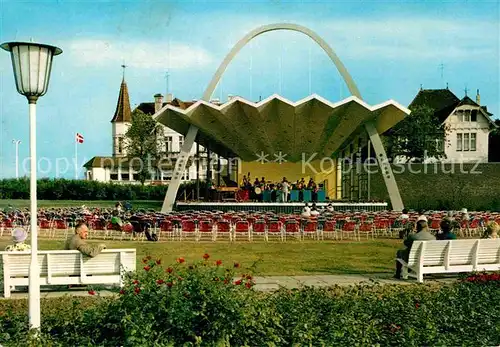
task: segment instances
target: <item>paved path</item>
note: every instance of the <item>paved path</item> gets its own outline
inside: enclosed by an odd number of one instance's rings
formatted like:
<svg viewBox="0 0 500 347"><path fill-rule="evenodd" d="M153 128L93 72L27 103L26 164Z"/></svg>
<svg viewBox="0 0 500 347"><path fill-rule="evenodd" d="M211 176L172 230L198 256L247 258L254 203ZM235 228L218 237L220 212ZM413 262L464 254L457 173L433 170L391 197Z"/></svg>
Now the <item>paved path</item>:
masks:
<svg viewBox="0 0 500 347"><path fill-rule="evenodd" d="M379 273L377 274L366 274L326 275L292 276L260 276L254 278L256 284L254 288L260 291L273 291L283 287L290 289L299 288L303 286L326 287L338 285L342 286L349 285L354 285L364 283L370 284L376 282L382 284L394 284L405 285L418 283L414 279L404 280L395 280L390 273ZM41 298L49 298L60 297L65 295L78 296L90 296L85 288L80 287L68 290L56 291L42 291ZM16 299L27 298L27 292L12 292L11 298ZM457 277L443 277L434 278L434 281L445 282L452 282L457 280ZM99 296L111 296L116 294L106 290L99 291ZM427 280L424 282L431 282L431 280Z"/></svg>

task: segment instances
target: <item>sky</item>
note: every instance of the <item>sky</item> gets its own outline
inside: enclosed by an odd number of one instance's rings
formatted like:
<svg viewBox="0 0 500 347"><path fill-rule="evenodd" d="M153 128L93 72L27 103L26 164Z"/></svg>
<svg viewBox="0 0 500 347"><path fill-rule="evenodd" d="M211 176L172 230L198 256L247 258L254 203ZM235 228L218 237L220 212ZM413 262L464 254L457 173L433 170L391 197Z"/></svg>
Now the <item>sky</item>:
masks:
<svg viewBox="0 0 500 347"><path fill-rule="evenodd" d="M439 1L362 1L358 0L330 1L207 1L48 1L0 1L0 42L31 41L59 46L64 53L54 58L48 93L37 102L37 133L38 169L40 177L75 177L75 132L81 133L85 140L77 148L78 177L84 178L81 166L95 155L111 155L111 120L115 110L123 71L121 65L126 64L125 75L133 108L142 102L152 102L154 93L167 93L166 74L168 70L168 92L183 100L199 99L218 66L234 44L248 32L261 25L275 23L293 23L305 26L319 34L334 50L355 81L365 102L376 104L392 99L407 107L420 88L433 89L448 87L460 98L466 94L473 97L480 89L481 101L497 119L500 112L500 6L498 1ZM314 92L335 102L350 95L337 70L322 49L306 36L296 32L275 31L258 36L240 52L227 70L212 97L226 101L229 93L257 101L276 93L296 102ZM19 148L20 176L29 175L29 126L27 101L16 90L9 53L0 51L0 178L15 177L15 149L12 139L22 140Z"/></svg>

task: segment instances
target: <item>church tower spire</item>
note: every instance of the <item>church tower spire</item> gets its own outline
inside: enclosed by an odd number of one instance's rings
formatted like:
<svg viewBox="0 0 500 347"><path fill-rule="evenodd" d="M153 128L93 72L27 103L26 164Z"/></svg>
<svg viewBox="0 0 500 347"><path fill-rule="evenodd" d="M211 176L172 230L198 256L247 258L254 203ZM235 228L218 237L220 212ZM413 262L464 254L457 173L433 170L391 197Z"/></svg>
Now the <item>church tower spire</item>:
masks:
<svg viewBox="0 0 500 347"><path fill-rule="evenodd" d="M113 151L113 156L126 156L126 151L124 147L124 137L130 126L132 121L132 114L130 104L130 100L127 85L125 81L125 70L126 66L122 64L123 74L116 109L113 117L111 121L112 125Z"/></svg>

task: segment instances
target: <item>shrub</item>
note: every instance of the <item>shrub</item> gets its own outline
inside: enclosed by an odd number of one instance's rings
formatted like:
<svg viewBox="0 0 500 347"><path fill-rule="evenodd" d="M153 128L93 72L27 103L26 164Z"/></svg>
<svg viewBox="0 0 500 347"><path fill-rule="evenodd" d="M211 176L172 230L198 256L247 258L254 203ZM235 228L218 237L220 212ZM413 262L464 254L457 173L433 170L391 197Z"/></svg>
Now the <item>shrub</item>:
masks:
<svg viewBox="0 0 500 347"><path fill-rule="evenodd" d="M500 341L500 274L472 274L450 284L382 285L377 284L326 288L305 288L298 290L281 290L271 293L253 292L253 278L248 273L236 276L238 269L230 264L226 267L206 255L202 261L189 264L180 257L175 265L165 266L150 257L143 258L143 268L125 279L125 286L116 297L110 299L100 298L97 292L95 297L80 299L66 298L42 301L42 332L36 341L26 336L27 302L18 300L0 301L0 343L6 346L29 345L54 346L261 346L344 345L348 346L373 345L391 346L452 345L498 345Z"/></svg>

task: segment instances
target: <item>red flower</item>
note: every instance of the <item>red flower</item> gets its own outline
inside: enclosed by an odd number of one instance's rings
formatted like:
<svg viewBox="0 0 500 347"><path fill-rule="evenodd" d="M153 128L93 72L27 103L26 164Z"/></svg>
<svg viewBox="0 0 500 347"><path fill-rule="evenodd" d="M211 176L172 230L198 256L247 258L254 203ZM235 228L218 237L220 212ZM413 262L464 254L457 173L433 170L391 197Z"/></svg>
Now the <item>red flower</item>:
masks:
<svg viewBox="0 0 500 347"><path fill-rule="evenodd" d="M241 285L242 281L240 280L238 280L233 283L236 285Z"/></svg>
<svg viewBox="0 0 500 347"><path fill-rule="evenodd" d="M173 268L169 267L165 270L165 272L170 273L174 272L173 271Z"/></svg>
<svg viewBox="0 0 500 347"><path fill-rule="evenodd" d="M149 254L146 258L148 261L152 259L152 258Z"/></svg>
<svg viewBox="0 0 500 347"><path fill-rule="evenodd" d="M124 295L125 293L126 292L122 289L122 291L121 289L119 293L121 294L119 295Z"/></svg>
<svg viewBox="0 0 500 347"><path fill-rule="evenodd" d="M160 265L161 263L161 259L157 259L156 262L157 265Z"/></svg>
<svg viewBox="0 0 500 347"><path fill-rule="evenodd" d="M205 253L203 256L204 261L205 260L208 260L210 256L209 254Z"/></svg>
<svg viewBox="0 0 500 347"><path fill-rule="evenodd" d="M213 278L214 281L218 282L220 279L217 277Z"/></svg>
<svg viewBox="0 0 500 347"><path fill-rule="evenodd" d="M421 305L417 302L415 305L415 306L417 310L420 306Z"/></svg>
<svg viewBox="0 0 500 347"><path fill-rule="evenodd" d="M142 259L143 264L144 263L147 263L148 259L146 257Z"/></svg>
<svg viewBox="0 0 500 347"><path fill-rule="evenodd" d="M228 278L227 280L226 278L224 281L224 284L228 284L229 282Z"/></svg>
<svg viewBox="0 0 500 347"><path fill-rule="evenodd" d="M146 271L148 271L152 268L149 266L145 266L144 269Z"/></svg>
<svg viewBox="0 0 500 347"><path fill-rule="evenodd" d="M159 285L160 285L166 282L162 279L160 279L155 282Z"/></svg>
<svg viewBox="0 0 500 347"><path fill-rule="evenodd" d="M240 266L240 264L238 263L234 263L234 268L239 268Z"/></svg>
<svg viewBox="0 0 500 347"><path fill-rule="evenodd" d="M139 284L139 281L138 280L134 280L132 283L135 285Z"/></svg>
<svg viewBox="0 0 500 347"><path fill-rule="evenodd" d="M220 260L218 260L214 263L218 266L222 265L222 261Z"/></svg>
<svg viewBox="0 0 500 347"><path fill-rule="evenodd" d="M173 283L171 282L167 282L166 284L170 289L173 285Z"/></svg>
<svg viewBox="0 0 500 347"><path fill-rule="evenodd" d="M182 257L178 258L175 260L179 263L184 263L185 261L186 260Z"/></svg>
<svg viewBox="0 0 500 347"><path fill-rule="evenodd" d="M252 286L252 283L250 282L246 282L245 285L249 290Z"/></svg>
<svg viewBox="0 0 500 347"><path fill-rule="evenodd" d="M246 278L248 280L252 280L253 277L251 275L247 275Z"/></svg>
<svg viewBox="0 0 500 347"><path fill-rule="evenodd" d="M141 289L138 287L137 286L134 290L134 291L136 295L140 293Z"/></svg>
<svg viewBox="0 0 500 347"><path fill-rule="evenodd" d="M94 295L97 293L93 290L89 290L88 293L90 295Z"/></svg>

